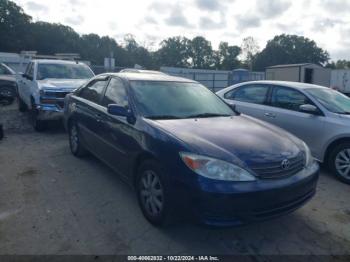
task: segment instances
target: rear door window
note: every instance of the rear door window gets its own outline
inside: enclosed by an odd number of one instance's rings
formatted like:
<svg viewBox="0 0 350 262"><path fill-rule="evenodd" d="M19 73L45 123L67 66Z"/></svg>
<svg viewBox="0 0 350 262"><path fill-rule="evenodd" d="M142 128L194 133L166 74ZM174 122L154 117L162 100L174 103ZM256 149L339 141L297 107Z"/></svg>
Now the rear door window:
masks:
<svg viewBox="0 0 350 262"><path fill-rule="evenodd" d="M100 79L95 79L93 80L80 90L78 96L85 99L95 103L98 104L99 104L102 98L104 90L109 80L108 78L102 78Z"/></svg>
<svg viewBox="0 0 350 262"><path fill-rule="evenodd" d="M260 85L248 85L246 86L240 87L230 93L225 95L225 98L230 99L242 102L244 102L256 104L266 104L269 88L268 86Z"/></svg>

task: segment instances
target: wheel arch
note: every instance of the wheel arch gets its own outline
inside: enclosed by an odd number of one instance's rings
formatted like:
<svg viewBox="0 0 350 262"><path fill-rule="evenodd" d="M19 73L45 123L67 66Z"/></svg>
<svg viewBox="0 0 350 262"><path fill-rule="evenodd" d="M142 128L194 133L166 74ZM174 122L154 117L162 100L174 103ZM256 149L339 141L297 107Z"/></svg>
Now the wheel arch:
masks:
<svg viewBox="0 0 350 262"><path fill-rule="evenodd" d="M339 145L343 143L350 143L350 136L346 137L342 137L338 138L333 141L328 145L324 155L323 161L324 159L324 163L328 164L329 158L334 148Z"/></svg>
<svg viewBox="0 0 350 262"><path fill-rule="evenodd" d="M157 157L153 154L149 152L145 151L145 152L140 153L136 158L133 165L132 172L132 185L135 186L136 186L137 180L138 170L142 163L147 160L153 160L158 161Z"/></svg>

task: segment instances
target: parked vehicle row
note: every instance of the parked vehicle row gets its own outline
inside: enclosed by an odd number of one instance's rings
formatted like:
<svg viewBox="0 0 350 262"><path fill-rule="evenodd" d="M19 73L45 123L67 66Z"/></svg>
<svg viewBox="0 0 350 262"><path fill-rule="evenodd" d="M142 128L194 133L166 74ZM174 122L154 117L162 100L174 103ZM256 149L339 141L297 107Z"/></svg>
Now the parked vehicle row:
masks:
<svg viewBox="0 0 350 262"><path fill-rule="evenodd" d="M344 182L350 184L350 98L334 90L325 87L301 83L289 82L267 81L258 81L239 84L220 91L217 94L229 104L235 105L238 111L280 127L295 135L307 143L311 150L313 155L319 162L327 164L335 175Z"/></svg>
<svg viewBox="0 0 350 262"><path fill-rule="evenodd" d="M236 225L273 218L294 211L309 201L315 195L319 169L318 162L328 163L339 179L347 183L350 179L350 142L347 129L348 116L350 112L350 99L331 89L298 83L267 81L249 82L230 87L214 94L202 85L192 80L169 76L155 71L128 69L118 73L109 73L95 76L89 67L81 63L52 60L33 60L18 83L19 107L21 111L30 110L34 128L38 131L44 130L47 121L64 118L64 123L69 135L69 143L72 154L78 157L91 153L111 167L135 189L143 215L154 225L163 225L188 212L204 223L211 225Z"/></svg>

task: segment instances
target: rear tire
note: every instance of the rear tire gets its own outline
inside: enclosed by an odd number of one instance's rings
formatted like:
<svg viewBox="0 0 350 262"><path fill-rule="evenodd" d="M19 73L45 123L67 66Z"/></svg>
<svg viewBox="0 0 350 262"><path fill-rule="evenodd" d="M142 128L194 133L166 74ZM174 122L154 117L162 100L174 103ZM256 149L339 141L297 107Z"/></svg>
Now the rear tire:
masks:
<svg viewBox="0 0 350 262"><path fill-rule="evenodd" d="M340 144L334 148L331 152L329 156L328 165L331 170L339 180L347 184L350 184L350 143L342 143L344 144Z"/></svg>
<svg viewBox="0 0 350 262"><path fill-rule="evenodd" d="M68 130L69 137L69 141L71 153L75 156L79 158L83 157L84 156L88 153L84 146L83 146L81 142L79 130L77 125L75 122L71 122L69 126L69 132Z"/></svg>
<svg viewBox="0 0 350 262"><path fill-rule="evenodd" d="M136 183L136 190L139 203L140 207L145 218L152 224L158 227L166 226L173 222L173 218L170 214L170 212L173 208L171 197L169 193L169 187L164 176L164 172L160 164L153 160L145 160L138 169L138 173Z"/></svg>

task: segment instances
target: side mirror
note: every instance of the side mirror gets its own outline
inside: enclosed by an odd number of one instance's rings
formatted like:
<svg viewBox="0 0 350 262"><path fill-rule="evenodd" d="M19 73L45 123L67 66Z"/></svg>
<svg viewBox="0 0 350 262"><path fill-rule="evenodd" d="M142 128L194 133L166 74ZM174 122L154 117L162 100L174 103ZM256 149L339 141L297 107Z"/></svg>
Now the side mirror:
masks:
<svg viewBox="0 0 350 262"><path fill-rule="evenodd" d="M315 114L315 115L319 113L318 108L316 106L309 104L304 104L306 105L301 105L300 107L300 111L305 113L314 114Z"/></svg>
<svg viewBox="0 0 350 262"><path fill-rule="evenodd" d="M241 113L237 110L237 106L235 104L231 104L227 103L227 104L236 114L240 115Z"/></svg>
<svg viewBox="0 0 350 262"><path fill-rule="evenodd" d="M128 110L124 107L114 104L109 104L107 108L108 113L112 115L125 117L129 116L129 114Z"/></svg>
<svg viewBox="0 0 350 262"><path fill-rule="evenodd" d="M26 74L23 74L22 76L27 79L32 81L34 79L32 77Z"/></svg>
<svg viewBox="0 0 350 262"><path fill-rule="evenodd" d="M112 115L117 116L126 117L129 124L135 124L136 120L135 116L133 115L131 111L124 107L114 104L109 104L107 108L107 112Z"/></svg>

